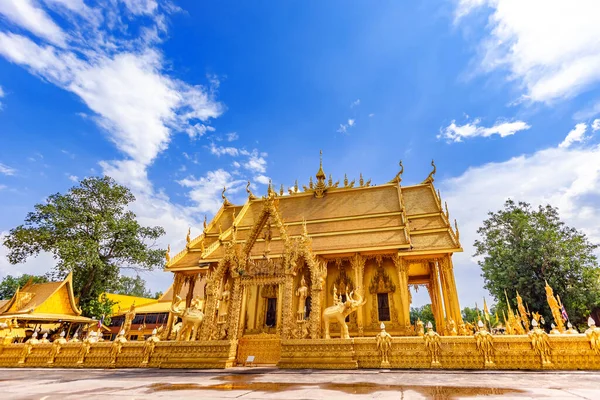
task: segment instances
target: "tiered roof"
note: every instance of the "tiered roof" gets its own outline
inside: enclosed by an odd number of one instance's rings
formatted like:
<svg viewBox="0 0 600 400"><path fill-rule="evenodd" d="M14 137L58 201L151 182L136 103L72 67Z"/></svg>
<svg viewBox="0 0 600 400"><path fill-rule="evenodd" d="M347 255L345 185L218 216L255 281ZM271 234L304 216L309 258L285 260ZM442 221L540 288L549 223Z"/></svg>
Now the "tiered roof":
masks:
<svg viewBox="0 0 600 400"><path fill-rule="evenodd" d="M433 184L435 169L422 184L401 186L401 171L392 182L375 186L361 179L357 187L345 180L342 186L331 181L327 182L321 165L318 172L316 185L311 183L302 193L296 187L284 195L283 189L277 195L269 184L269 197L276 197L278 210L288 236L297 237L302 234L304 222L311 238L313 253L323 255L396 249L402 252L418 254L462 251L457 230L452 230L447 209L443 209L441 199ZM236 229L236 240L243 243L247 240L268 202L268 197L256 198L248 188L249 197L245 205L231 205L223 194L224 204L211 222L205 226L204 233L188 243L186 248L167 262L167 270L173 271L199 268L201 264L217 261L224 256L224 244L232 239L234 225ZM273 228L268 254L274 258L284 252L279 230ZM249 252L252 258L261 258L267 249L267 243L260 235Z"/></svg>

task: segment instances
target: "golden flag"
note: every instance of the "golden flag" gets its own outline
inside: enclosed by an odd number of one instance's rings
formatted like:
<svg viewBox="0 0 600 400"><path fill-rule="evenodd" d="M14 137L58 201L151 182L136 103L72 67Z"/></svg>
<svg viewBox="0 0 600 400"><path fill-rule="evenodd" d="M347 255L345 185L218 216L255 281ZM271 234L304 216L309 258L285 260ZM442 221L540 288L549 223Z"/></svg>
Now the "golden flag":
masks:
<svg viewBox="0 0 600 400"><path fill-rule="evenodd" d="M484 303L484 307L483 305L484 312L484 316L487 321L490 322L490 316L488 308L486 302L485 298L483 299Z"/></svg>

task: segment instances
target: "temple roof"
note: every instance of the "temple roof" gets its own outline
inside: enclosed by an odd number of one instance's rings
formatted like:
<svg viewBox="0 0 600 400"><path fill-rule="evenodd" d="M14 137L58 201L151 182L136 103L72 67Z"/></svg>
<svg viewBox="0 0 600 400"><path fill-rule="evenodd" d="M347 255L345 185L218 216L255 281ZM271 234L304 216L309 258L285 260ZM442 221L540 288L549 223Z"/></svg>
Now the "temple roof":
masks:
<svg viewBox="0 0 600 400"><path fill-rule="evenodd" d="M447 211L443 210L441 198L433 186L433 173L421 184L401 187L401 171L392 182L376 186L370 186L370 182L364 183L361 176L360 187L354 187L346 181L343 188L331 182L324 186L310 186L303 192L290 189L288 194L270 192L270 196L275 198L277 211L284 223L287 235L292 238L302 235L304 220L308 234L312 238L312 252L322 255L395 249L402 252L419 254L425 252L462 252L457 230L452 229ZM251 192L245 205L231 205L226 202L205 229L203 234L188 243L187 248L169 260L166 270L177 270L194 269L205 263L217 261L224 255L224 244L232 239L234 224L236 228L236 241L243 243L247 240L267 204L269 197L256 198ZM261 257L267 250L272 257L283 253L283 242L279 231L273 226L268 248L263 235L259 235L250 252L250 258ZM322 164L319 168L319 174L323 173Z"/></svg>
<svg viewBox="0 0 600 400"><path fill-rule="evenodd" d="M34 315L40 315L44 319L48 319L53 315L55 319L67 320L67 318L77 317L81 315L81 311L77 305L73 292L72 283L72 274L69 274L64 281L33 284L28 282L23 288L18 289L10 300L0 306L0 318L20 318L20 316L26 316L31 320Z"/></svg>

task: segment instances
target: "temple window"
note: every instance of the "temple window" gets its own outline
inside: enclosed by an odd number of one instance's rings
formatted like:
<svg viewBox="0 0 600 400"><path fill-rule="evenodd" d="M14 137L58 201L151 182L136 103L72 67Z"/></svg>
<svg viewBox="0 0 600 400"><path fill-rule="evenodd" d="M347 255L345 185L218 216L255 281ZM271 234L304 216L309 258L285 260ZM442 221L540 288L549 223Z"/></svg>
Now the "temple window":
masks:
<svg viewBox="0 0 600 400"><path fill-rule="evenodd" d="M378 293L377 296L378 316L379 321L390 321L389 297L388 293Z"/></svg>
<svg viewBox="0 0 600 400"><path fill-rule="evenodd" d="M273 327L276 325L277 317L277 298L268 298L267 301L267 308L265 325L268 327Z"/></svg>

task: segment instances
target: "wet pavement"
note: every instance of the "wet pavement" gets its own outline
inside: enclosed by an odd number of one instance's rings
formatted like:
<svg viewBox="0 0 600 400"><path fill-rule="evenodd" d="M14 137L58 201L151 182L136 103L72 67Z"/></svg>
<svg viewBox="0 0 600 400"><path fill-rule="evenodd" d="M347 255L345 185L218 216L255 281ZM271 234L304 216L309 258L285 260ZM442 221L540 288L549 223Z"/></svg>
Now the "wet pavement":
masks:
<svg viewBox="0 0 600 400"><path fill-rule="evenodd" d="M600 399L600 372L510 372L488 371L393 371L383 370L327 371L304 370L296 371L256 367L221 370L149 370L35 369L0 369L0 399L38 399L42 400L89 399L234 399L328 399L444 399L503 398L526 399L530 398L581 399Z"/></svg>

